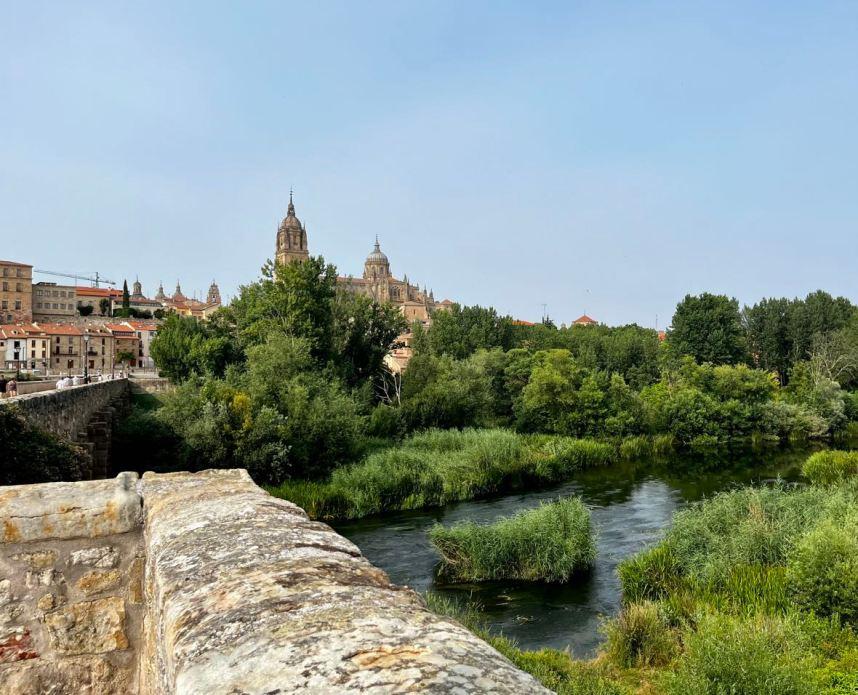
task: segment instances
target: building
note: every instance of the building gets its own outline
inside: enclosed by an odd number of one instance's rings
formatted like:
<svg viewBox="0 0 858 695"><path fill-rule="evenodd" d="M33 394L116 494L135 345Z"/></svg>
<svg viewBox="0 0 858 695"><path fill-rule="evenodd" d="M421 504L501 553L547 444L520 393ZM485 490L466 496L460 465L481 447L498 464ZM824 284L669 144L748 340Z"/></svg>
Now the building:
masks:
<svg viewBox="0 0 858 695"><path fill-rule="evenodd" d="M32 287L32 307L33 321L40 322L53 322L58 321L62 322L72 320L77 316L77 288L73 285L62 285L52 282L37 282Z"/></svg>
<svg viewBox="0 0 858 695"><path fill-rule="evenodd" d="M432 291L409 282L407 275L400 279L396 278L391 271L388 257L382 252L378 238L376 237L374 248L366 258L362 276L358 278L350 276L338 277L338 285L346 290L371 297L378 302L391 304L397 307L409 323L417 320L429 326L432 311L449 309L453 303L449 300L436 302ZM275 258L278 264L285 264L294 261L302 261L309 258L306 227L299 220L296 215L291 192L286 218L282 220L277 233Z"/></svg>
<svg viewBox="0 0 858 695"><path fill-rule="evenodd" d="M114 350L115 360L120 362L124 366L136 366L140 357L140 338L134 328L127 322L121 323L108 323L103 328L112 334L114 341Z"/></svg>
<svg viewBox="0 0 858 695"><path fill-rule="evenodd" d="M0 260L0 322L9 323L28 323L32 321L32 266L17 262Z"/></svg>
<svg viewBox="0 0 858 695"><path fill-rule="evenodd" d="M186 297L181 290L180 282L178 280L173 296L165 296L162 285L160 285L155 298L165 308L181 315L202 319L206 319L221 306L220 293L217 284L213 281L209 288L207 301L203 302L196 299Z"/></svg>
<svg viewBox="0 0 858 695"><path fill-rule="evenodd" d="M163 309L163 305L157 300L147 298L143 293L142 286L138 277L133 284L133 289L129 297L129 308L139 311L145 311L151 314L160 309Z"/></svg>
<svg viewBox="0 0 858 695"><path fill-rule="evenodd" d="M277 231L275 260L277 264L285 265L290 262L308 260L309 254L306 229L296 216L291 192L286 216L282 221Z"/></svg>
<svg viewBox="0 0 858 695"><path fill-rule="evenodd" d="M155 364L150 352L151 342L157 334L158 326L157 322L131 319L133 320L122 321L122 325L126 326L135 331L138 341L138 347L136 365L137 368L150 370L155 370Z"/></svg>
<svg viewBox="0 0 858 695"><path fill-rule="evenodd" d="M90 306L93 308L91 316L110 316L116 306L121 307L123 292L113 288L88 287L76 286L76 296L78 306Z"/></svg>
<svg viewBox="0 0 858 695"><path fill-rule="evenodd" d="M572 326L593 326L598 325L598 321L584 314L572 322Z"/></svg>
<svg viewBox="0 0 858 695"><path fill-rule="evenodd" d="M3 368L10 370L38 370L45 374L49 366L50 354L50 336L35 324L0 325L0 358Z"/></svg>

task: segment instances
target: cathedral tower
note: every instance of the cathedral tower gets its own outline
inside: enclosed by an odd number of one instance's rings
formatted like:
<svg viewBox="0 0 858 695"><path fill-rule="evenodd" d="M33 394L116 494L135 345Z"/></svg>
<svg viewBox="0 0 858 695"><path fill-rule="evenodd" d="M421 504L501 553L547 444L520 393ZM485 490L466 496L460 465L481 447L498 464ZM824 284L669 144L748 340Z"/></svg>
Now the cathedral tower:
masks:
<svg viewBox="0 0 858 695"><path fill-rule="evenodd" d="M296 216L291 192L286 216L280 224L277 235L276 256L276 263L285 265L293 261L303 261L309 258L306 229Z"/></svg>
<svg viewBox="0 0 858 695"><path fill-rule="evenodd" d="M221 305L221 298L218 286L214 280L213 280L209 288L207 298L207 303L211 305Z"/></svg>

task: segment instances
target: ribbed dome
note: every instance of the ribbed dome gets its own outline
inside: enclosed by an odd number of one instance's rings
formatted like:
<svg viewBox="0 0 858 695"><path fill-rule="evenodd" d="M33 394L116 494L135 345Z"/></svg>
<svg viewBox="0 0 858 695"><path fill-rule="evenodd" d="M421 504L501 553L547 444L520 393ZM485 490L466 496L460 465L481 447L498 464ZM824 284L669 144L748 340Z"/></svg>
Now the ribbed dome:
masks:
<svg viewBox="0 0 858 695"><path fill-rule="evenodd" d="M377 237L376 239L374 249L368 256L366 260L367 263L382 263L386 264L389 262L387 256L380 250L380 246Z"/></svg>

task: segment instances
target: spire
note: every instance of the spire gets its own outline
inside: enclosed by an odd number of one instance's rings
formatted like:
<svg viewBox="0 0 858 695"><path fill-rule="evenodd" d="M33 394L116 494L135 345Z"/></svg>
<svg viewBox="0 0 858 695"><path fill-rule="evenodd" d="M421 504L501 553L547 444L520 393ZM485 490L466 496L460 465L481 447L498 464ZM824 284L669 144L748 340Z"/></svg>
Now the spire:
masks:
<svg viewBox="0 0 858 695"><path fill-rule="evenodd" d="M295 215L295 210L293 202L293 191L291 187L290 188L289 199L289 203L287 211L287 214Z"/></svg>
<svg viewBox="0 0 858 695"><path fill-rule="evenodd" d="M374 250L376 251L380 251L380 246L378 236L376 233L375 237L375 241Z"/></svg>

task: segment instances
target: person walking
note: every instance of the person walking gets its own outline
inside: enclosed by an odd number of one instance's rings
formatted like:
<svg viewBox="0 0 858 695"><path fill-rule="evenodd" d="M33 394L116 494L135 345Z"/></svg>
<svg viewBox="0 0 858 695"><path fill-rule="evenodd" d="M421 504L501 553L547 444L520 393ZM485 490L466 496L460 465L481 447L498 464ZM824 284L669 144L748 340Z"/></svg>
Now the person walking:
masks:
<svg viewBox="0 0 858 695"><path fill-rule="evenodd" d="M6 394L8 398L17 397L17 388L18 388L16 379L12 378L7 382L6 387Z"/></svg>
<svg viewBox="0 0 858 695"><path fill-rule="evenodd" d="M4 399L6 396L6 391L7 381L4 375L0 374L0 399Z"/></svg>

